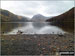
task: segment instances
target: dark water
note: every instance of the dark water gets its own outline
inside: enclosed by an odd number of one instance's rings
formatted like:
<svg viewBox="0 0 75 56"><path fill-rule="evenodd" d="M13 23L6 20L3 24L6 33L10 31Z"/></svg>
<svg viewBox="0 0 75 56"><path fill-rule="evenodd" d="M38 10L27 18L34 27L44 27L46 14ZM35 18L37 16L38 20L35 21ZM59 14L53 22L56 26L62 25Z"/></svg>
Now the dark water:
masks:
<svg viewBox="0 0 75 56"><path fill-rule="evenodd" d="M65 33L65 31L64 31L60 28L59 27L50 25L50 23L46 22L41 22L43 23L39 22L27 22L23 23L19 22L21 23L2 23L1 26L1 33L4 34L17 34L18 31L22 31L24 35L25 34L54 34L61 33Z"/></svg>

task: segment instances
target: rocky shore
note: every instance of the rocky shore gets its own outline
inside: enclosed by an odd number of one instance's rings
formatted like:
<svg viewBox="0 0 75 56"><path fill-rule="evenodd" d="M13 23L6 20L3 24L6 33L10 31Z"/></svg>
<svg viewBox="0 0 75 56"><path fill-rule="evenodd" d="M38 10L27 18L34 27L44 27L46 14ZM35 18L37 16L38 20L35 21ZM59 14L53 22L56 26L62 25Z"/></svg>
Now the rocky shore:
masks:
<svg viewBox="0 0 75 56"><path fill-rule="evenodd" d="M52 55L56 53L54 52L68 51L74 51L74 36L71 34L63 34L65 35L57 34L43 34L45 35L39 34L30 35L24 34L20 34L22 35L18 34L16 35L1 35L1 54L4 55Z"/></svg>

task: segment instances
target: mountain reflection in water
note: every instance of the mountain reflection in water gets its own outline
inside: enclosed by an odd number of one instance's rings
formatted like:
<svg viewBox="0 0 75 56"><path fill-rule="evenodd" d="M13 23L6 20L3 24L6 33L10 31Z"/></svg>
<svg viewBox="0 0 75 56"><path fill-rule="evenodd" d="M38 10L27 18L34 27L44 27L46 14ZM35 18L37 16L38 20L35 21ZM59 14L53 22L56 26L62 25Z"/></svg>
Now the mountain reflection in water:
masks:
<svg viewBox="0 0 75 56"><path fill-rule="evenodd" d="M61 33L65 33L65 31L64 31L60 28L56 26L48 25L51 23L45 22L27 22L23 23L2 23L1 26L1 33L4 34L2 33L9 34L17 34L18 30L22 31L24 35L25 34L54 34Z"/></svg>

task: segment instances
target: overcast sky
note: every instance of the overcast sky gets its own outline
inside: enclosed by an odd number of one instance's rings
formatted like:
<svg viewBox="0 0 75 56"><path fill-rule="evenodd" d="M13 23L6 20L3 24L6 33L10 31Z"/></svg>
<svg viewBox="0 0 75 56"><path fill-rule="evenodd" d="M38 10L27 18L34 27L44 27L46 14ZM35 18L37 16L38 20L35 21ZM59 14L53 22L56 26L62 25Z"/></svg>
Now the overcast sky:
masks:
<svg viewBox="0 0 75 56"><path fill-rule="evenodd" d="M41 14L45 16L55 16L61 14L65 12L73 7L74 7L74 1L1 1L1 8L4 9L9 10L11 12L15 14L24 16L29 17L31 18L32 16L37 14Z"/></svg>

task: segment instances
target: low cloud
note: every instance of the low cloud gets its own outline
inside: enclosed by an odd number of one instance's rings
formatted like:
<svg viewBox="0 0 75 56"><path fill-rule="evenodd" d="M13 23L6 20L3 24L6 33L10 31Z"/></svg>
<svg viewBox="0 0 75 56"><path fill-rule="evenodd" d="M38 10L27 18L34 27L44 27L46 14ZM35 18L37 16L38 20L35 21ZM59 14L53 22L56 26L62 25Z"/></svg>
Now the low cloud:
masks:
<svg viewBox="0 0 75 56"><path fill-rule="evenodd" d="M50 16L54 15L54 16L58 14L64 13L66 11L72 8L73 6L74 8L74 1L1 1L1 8L4 9L8 10L16 14L26 16L31 17L36 14L41 14L46 16Z"/></svg>

